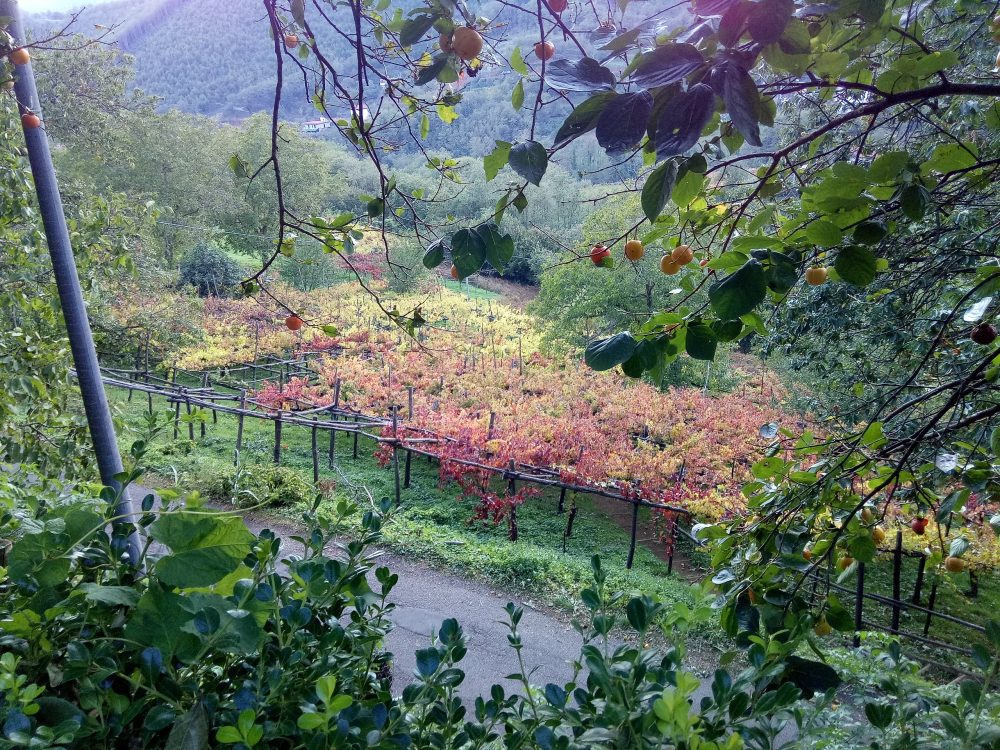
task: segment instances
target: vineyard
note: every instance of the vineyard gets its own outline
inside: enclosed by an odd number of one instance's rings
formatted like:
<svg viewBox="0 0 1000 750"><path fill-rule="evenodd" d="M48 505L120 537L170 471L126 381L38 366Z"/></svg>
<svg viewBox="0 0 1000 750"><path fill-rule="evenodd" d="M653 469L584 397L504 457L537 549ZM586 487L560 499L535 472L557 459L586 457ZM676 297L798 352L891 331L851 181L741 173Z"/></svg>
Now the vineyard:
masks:
<svg viewBox="0 0 1000 750"><path fill-rule="evenodd" d="M781 386L747 360L734 366L743 368L747 385L738 392L714 397L691 387L662 393L645 383L583 368L575 357L540 352L540 331L532 318L493 301L475 301L443 289L397 297L392 302L401 311L419 310L426 322L412 338L380 318L372 299L356 286L344 285L302 298L296 312L310 324L295 333L286 328L282 311L244 300L210 298L203 306L203 329L194 341L166 355L165 366L198 371L209 369L249 384L249 399L260 408L289 414L333 406L388 419L397 406L402 416L398 429L402 439L418 440L441 461L441 479L457 481L464 494L477 499L477 515L499 521L533 493L527 486L512 496L491 491L475 464L502 469L514 465L543 471L579 486L620 491L631 498L683 507L702 520L727 518L743 509L739 488L762 449L761 425L782 423ZM248 371L240 365L266 355L283 355L312 351L307 372ZM379 457L388 462L390 450L383 447ZM136 320L123 306L121 318Z"/></svg>

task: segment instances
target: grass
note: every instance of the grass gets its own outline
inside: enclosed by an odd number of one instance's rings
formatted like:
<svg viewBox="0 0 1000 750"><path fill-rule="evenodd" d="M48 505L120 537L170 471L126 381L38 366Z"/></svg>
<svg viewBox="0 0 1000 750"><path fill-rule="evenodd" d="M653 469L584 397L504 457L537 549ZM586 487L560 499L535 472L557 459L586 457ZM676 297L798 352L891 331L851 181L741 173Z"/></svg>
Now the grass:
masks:
<svg viewBox="0 0 1000 750"><path fill-rule="evenodd" d="M453 292L462 294L471 299L492 300L498 299L501 295L481 288L467 282L463 283L450 278L441 277L440 280L444 287Z"/></svg>
<svg viewBox="0 0 1000 750"><path fill-rule="evenodd" d="M393 550L467 573L502 587L530 593L535 601L575 610L580 591L591 582L591 555L600 554L612 588L630 594L647 593L668 602L694 602L696 591L676 574L668 578L666 564L641 545L637 547L633 570L624 568L629 536L619 525L596 510L590 498L580 496L573 531L562 552L567 515L557 513L558 494L548 491L518 507L519 542L508 541L506 524L472 523L473 501L459 499L456 486L438 487L438 469L423 458L413 456L410 488L402 491L402 506L384 530L385 544ZM237 420L221 414L216 425L208 417L206 437L198 439L193 447L186 443L187 426L181 425L181 441L175 445L170 429L156 441L153 454L159 476L186 489L206 490L215 478L232 473ZM337 470L329 471L325 460L329 437L320 434L321 483L335 483L332 496L371 497L376 501L394 495L393 470L380 467L373 457L373 441L360 438L358 458L353 460L350 435L337 435ZM286 425L282 435L282 465L294 469L311 482L312 472L310 430ZM267 465L272 459L273 423L249 418L245 420L243 461ZM141 393L128 402L123 391L113 390L108 395L123 425L142 425L147 406ZM119 439L125 449L137 436L123 430ZM162 399L155 399L154 410L168 409ZM298 517L294 510L288 509L289 518Z"/></svg>
<svg viewBox="0 0 1000 750"><path fill-rule="evenodd" d="M590 583L591 555L600 554L613 588L631 595L643 592L670 602L693 602L696 593L678 574L668 578L666 564L642 545L637 546L634 569L625 569L629 534L617 523L595 507L594 499L580 496L572 535L562 550L567 515L556 512L558 494L549 490L518 507L519 542L508 541L506 524L472 523L473 501L459 499L456 486L438 487L438 470L423 458L413 457L411 488L402 490L403 503L384 530L385 544L395 551L466 573L502 587L530 593L536 600L568 610L576 609L580 590ZM189 454L161 455L173 441L170 431L158 440L161 456L158 473L169 482L177 481L186 489L207 489L211 479L232 473L236 420L221 414L217 425L208 420L206 437L198 440ZM334 484L333 497L393 497L393 472L374 461L372 441L361 438L358 458L353 460L350 436L337 435L337 470L328 470L325 458L328 437L320 434L321 483ZM995 617L1000 608L1000 580L981 574L977 599L965 596L968 574L941 577L934 609L979 624ZM310 482L312 477L310 433L306 428L286 426L283 436L282 465L293 469ZM243 460L248 464L270 464L273 447L273 423L249 418L245 422ZM933 619L928 637L964 647L986 642L982 634L939 618ZM886 557L866 569L866 593L892 595L892 557ZM130 404L122 391L112 391L109 396L124 425L141 425L147 402L139 393ZM911 599L916 578L917 560L904 557L901 579L902 600ZM891 613L888 607L866 599L865 620L889 626ZM924 613L902 610L901 630L923 634ZM955 655L932 648L922 649L933 659L953 660ZM926 607L932 582L928 570L920 602ZM842 604L853 612L853 593L837 592ZM135 436L122 432L123 449ZM291 509L276 509L294 519L298 515ZM843 585L852 589L856 580L850 577ZM922 650L918 644L910 641L909 651ZM681 554L690 557L690 550L681 545ZM161 399L154 408L168 409ZM181 426L181 437L186 439L186 426Z"/></svg>

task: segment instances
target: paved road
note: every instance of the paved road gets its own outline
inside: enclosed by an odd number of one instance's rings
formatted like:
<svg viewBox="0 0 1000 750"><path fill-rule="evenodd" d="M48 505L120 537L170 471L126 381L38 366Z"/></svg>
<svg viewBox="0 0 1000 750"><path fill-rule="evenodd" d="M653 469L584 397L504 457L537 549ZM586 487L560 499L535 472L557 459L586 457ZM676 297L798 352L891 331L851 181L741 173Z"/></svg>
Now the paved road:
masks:
<svg viewBox="0 0 1000 750"><path fill-rule="evenodd" d="M396 606L391 618L395 626L387 638L387 648L394 654L393 679L394 692L398 692L413 680L416 650L427 647L442 621L450 617L457 618L468 640L469 653L460 665L467 675L459 693L469 704L479 695L488 696L493 683L501 683L509 690L515 685L504 677L517 671L516 654L508 644L505 606L513 597L482 582L431 567L426 564L385 552L381 562L400 577L389 598ZM572 678L571 661L579 655L580 639L567 618L536 609L516 599L525 611L519 627L524 643L523 655L528 669L538 668L531 678L533 684L543 685L549 682L563 684ZM253 532L268 527L285 541L298 531L291 525L271 519L264 520L248 515L245 520ZM286 546L286 553L295 550Z"/></svg>

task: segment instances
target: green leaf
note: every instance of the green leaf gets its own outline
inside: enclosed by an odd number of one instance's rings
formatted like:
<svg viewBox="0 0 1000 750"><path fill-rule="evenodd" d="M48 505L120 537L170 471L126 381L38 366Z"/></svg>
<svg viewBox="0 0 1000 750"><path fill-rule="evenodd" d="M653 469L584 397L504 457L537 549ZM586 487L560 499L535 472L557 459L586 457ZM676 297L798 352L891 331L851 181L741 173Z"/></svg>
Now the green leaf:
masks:
<svg viewBox="0 0 1000 750"><path fill-rule="evenodd" d="M864 707L865 714L871 724L878 729L883 730L887 728L891 723L894 717L895 709L893 705L880 703L866 703Z"/></svg>
<svg viewBox="0 0 1000 750"><path fill-rule="evenodd" d="M598 120L605 107L617 96L614 92L604 92L595 94L576 106L563 123L556 135L553 145L558 146L596 128Z"/></svg>
<svg viewBox="0 0 1000 750"><path fill-rule="evenodd" d="M747 24L748 31L755 42L765 45L777 42L782 36L795 10L795 6L792 0L759 0L749 14Z"/></svg>
<svg viewBox="0 0 1000 750"><path fill-rule="evenodd" d="M220 727L216 734L216 741L225 744L235 744L243 741L243 737L237 727L229 725L229 726Z"/></svg>
<svg viewBox="0 0 1000 750"><path fill-rule="evenodd" d="M473 230L480 236L484 250L485 259L502 275L513 257L515 249L514 240L508 235L502 234L495 223L487 223Z"/></svg>
<svg viewBox="0 0 1000 750"><path fill-rule="evenodd" d="M877 257L868 249L859 245L852 245L842 249L838 254L834 267L838 275L847 282L860 287L866 286L874 280L877 269Z"/></svg>
<svg viewBox="0 0 1000 750"><path fill-rule="evenodd" d="M713 333L720 342L730 342L740 337L743 331L744 326L741 320L721 320L719 321L713 321L710 326Z"/></svg>
<svg viewBox="0 0 1000 750"><path fill-rule="evenodd" d="M483 158L484 170L487 181L492 181L503 167L507 165L509 156L511 149L511 143L503 141L495 140L495 147L492 152Z"/></svg>
<svg viewBox="0 0 1000 750"><path fill-rule="evenodd" d="M948 173L974 167L978 161L978 150L973 144L957 143L948 143L937 146L929 159L921 167L922 174L926 174L932 171L943 173Z"/></svg>
<svg viewBox="0 0 1000 750"><path fill-rule="evenodd" d="M866 221L858 225L854 230L853 237L856 242L867 245L874 245L879 243L888 233L888 229L884 223L879 221Z"/></svg>
<svg viewBox="0 0 1000 750"><path fill-rule="evenodd" d="M852 556L862 563L870 563L874 561L876 552L876 547L873 538L866 533L855 536L850 539L847 546Z"/></svg>
<svg viewBox="0 0 1000 750"><path fill-rule="evenodd" d="M681 208L686 208L700 193L705 184L706 179L703 175L689 171L682 176L675 185L671 195L673 202Z"/></svg>
<svg viewBox="0 0 1000 750"><path fill-rule="evenodd" d="M756 84L747 72L733 62L724 67L722 74L722 97L733 126L743 135L747 142L754 146L761 146L759 125L760 97Z"/></svg>
<svg viewBox="0 0 1000 750"><path fill-rule="evenodd" d="M699 139L703 130L711 119L715 109L715 94L711 87L702 83L690 87L686 91L671 98L660 114L656 129L655 146L658 159L683 153L693 146Z"/></svg>
<svg viewBox="0 0 1000 750"><path fill-rule="evenodd" d="M645 135L648 120L653 108L653 97L648 91L640 91L635 93L623 94L615 97L607 103L597 121L596 134L599 145L610 154L618 154L636 147Z"/></svg>
<svg viewBox="0 0 1000 750"><path fill-rule="evenodd" d="M750 312L765 299L767 288L766 276L762 265L756 259L751 259L735 272L712 285L709 290L710 303L717 316L723 320L733 320Z"/></svg>
<svg viewBox="0 0 1000 750"><path fill-rule="evenodd" d="M135 588L128 586L107 586L85 581L77 589L83 593L86 600L92 602L112 605L133 607L138 603L139 593Z"/></svg>
<svg viewBox="0 0 1000 750"><path fill-rule="evenodd" d="M643 187L641 195L641 203L643 211L651 223L656 221L666 205L672 193L677 175L677 167L674 161L668 160L655 169L648 177Z"/></svg>
<svg viewBox="0 0 1000 750"><path fill-rule="evenodd" d="M909 162L909 153L902 151L890 151L880 155L874 160L869 168L870 177L874 183L883 183L890 182L896 179Z"/></svg>
<svg viewBox="0 0 1000 750"><path fill-rule="evenodd" d="M514 146L510 149L509 158L509 164L516 173L533 184L538 185L545 173L548 165L548 157L545 147L536 141L528 141Z"/></svg>
<svg viewBox="0 0 1000 750"><path fill-rule="evenodd" d="M421 14L409 19L404 23L399 35L399 43L405 47L411 46L419 41L431 29L439 15L425 14Z"/></svg>
<svg viewBox="0 0 1000 750"><path fill-rule="evenodd" d="M166 741L165 750L204 750L209 746L208 725L206 713L200 701L186 713L177 719Z"/></svg>
<svg viewBox="0 0 1000 750"><path fill-rule="evenodd" d="M445 245L443 240L438 240L430 245L427 249L422 259L423 266L428 269L433 269L440 265L444 260L444 255Z"/></svg>
<svg viewBox="0 0 1000 750"><path fill-rule="evenodd" d="M931 198L929 191L922 185L912 184L903 188L900 194L900 203L903 213L912 220L917 221L923 219L930 204Z"/></svg>
<svg viewBox="0 0 1000 750"><path fill-rule="evenodd" d="M511 99L512 106L515 111L519 111L524 105L525 93L523 83L523 79L519 79L512 90Z"/></svg>
<svg viewBox="0 0 1000 750"><path fill-rule="evenodd" d="M611 337L594 341L587 346L585 352L585 362L588 366L597 371L609 370L627 361L632 355L638 344L630 332L621 332Z"/></svg>
<svg viewBox="0 0 1000 750"><path fill-rule="evenodd" d="M452 258L458 272L459 279L462 280L479 271L486 259L485 250L482 239L478 233L469 229L461 229L452 236L451 246L452 250Z"/></svg>
<svg viewBox="0 0 1000 750"><path fill-rule="evenodd" d="M840 685L842 681L833 668L826 664L791 655L787 659L784 677L802 690L807 699L817 692L825 692Z"/></svg>
<svg viewBox="0 0 1000 750"><path fill-rule="evenodd" d="M808 225L805 230L805 234L809 241L822 247L830 247L839 244L843 238L843 232L834 223L824 220L817 220Z"/></svg>
<svg viewBox="0 0 1000 750"><path fill-rule="evenodd" d="M510 56L509 61L512 70L523 76L529 75L530 71L523 58L523 55L519 47L515 47Z"/></svg>
<svg viewBox="0 0 1000 750"><path fill-rule="evenodd" d="M182 588L207 586L217 582L236 569L250 551L253 538L241 518L218 514L210 515L184 512L162 514L148 529L152 538L170 548L172 554L163 557L156 562L155 570L160 579L168 585Z"/></svg>
<svg viewBox="0 0 1000 750"><path fill-rule="evenodd" d="M422 139L426 139L429 135L430 129L431 124L430 119L427 114L423 114L421 118L420 127L420 135Z"/></svg>
<svg viewBox="0 0 1000 750"><path fill-rule="evenodd" d="M450 62L450 54L442 52L434 56L430 64L420 68L415 81L417 86L422 86L436 79Z"/></svg>
<svg viewBox="0 0 1000 750"><path fill-rule="evenodd" d="M558 59L549 63L546 72L546 83L557 90L572 91L590 91L613 90L616 83L616 76L611 70L603 66L596 59L585 57L578 60Z"/></svg>
<svg viewBox="0 0 1000 750"><path fill-rule="evenodd" d="M675 83L683 79L703 65L706 61L697 48L690 44L682 43L668 43L657 47L641 56L633 74L633 81L644 89L652 89Z"/></svg>
<svg viewBox="0 0 1000 750"><path fill-rule="evenodd" d="M715 358L718 340L710 326L701 323L688 326L685 345L688 355L695 359L711 361Z"/></svg>

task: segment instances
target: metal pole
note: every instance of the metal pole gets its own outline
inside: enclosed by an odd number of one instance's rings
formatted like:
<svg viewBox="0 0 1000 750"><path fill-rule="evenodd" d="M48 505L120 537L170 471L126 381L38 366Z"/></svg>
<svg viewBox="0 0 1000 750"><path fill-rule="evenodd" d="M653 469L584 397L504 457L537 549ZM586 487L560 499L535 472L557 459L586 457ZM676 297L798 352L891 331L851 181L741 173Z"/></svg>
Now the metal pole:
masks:
<svg viewBox="0 0 1000 750"><path fill-rule="evenodd" d="M119 498L115 508L116 526L131 524L132 506L127 492L122 492L121 483L114 477L123 472L123 468L87 314L45 130L41 128L27 128L24 135L53 269L87 421L102 482L115 490ZM30 110L40 117L42 116L31 63L15 67L15 92L21 114ZM17 44L25 41L18 2L14 0L0 0L0 15L13 19L8 29ZM124 551L134 565L140 560L140 540L134 528L128 535Z"/></svg>

